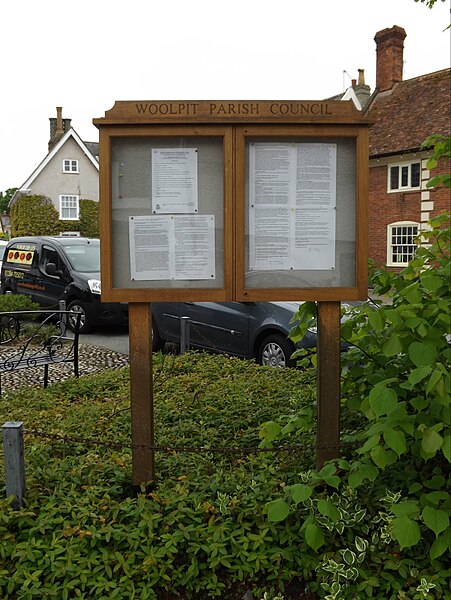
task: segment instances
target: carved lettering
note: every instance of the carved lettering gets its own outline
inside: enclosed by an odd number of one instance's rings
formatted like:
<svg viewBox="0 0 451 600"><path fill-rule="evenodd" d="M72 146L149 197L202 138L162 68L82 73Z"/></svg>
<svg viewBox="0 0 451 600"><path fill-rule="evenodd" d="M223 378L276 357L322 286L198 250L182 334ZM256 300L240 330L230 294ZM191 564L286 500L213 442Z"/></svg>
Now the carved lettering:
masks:
<svg viewBox="0 0 451 600"><path fill-rule="evenodd" d="M295 102L291 103L275 103L271 104L269 109L272 114L277 115L331 115L332 111L327 103L304 103Z"/></svg>
<svg viewBox="0 0 451 600"><path fill-rule="evenodd" d="M239 103L233 102L228 103L209 103L209 115L222 115L226 116L235 115L259 115L259 107L258 103L246 102Z"/></svg>
<svg viewBox="0 0 451 600"><path fill-rule="evenodd" d="M169 103L136 103L136 110L138 114L146 115L149 114L153 116L176 115L181 115L185 116L190 115L197 115L198 113L199 103L190 102L186 103Z"/></svg>

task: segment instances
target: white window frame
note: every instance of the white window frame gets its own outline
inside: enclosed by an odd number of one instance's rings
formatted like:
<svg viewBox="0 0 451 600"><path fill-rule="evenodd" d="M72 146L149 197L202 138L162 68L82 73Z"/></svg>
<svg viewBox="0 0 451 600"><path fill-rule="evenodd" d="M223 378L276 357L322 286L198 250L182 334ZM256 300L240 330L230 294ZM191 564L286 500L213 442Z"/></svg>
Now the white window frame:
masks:
<svg viewBox="0 0 451 600"><path fill-rule="evenodd" d="M63 173L79 173L79 167L78 160L74 159L63 159Z"/></svg>
<svg viewBox="0 0 451 600"><path fill-rule="evenodd" d="M71 194L63 194L59 196L59 216L60 220L70 221L71 220L75 221L79 219L79 196ZM63 211L67 210L72 212L75 208L75 216L63 216Z"/></svg>
<svg viewBox="0 0 451 600"><path fill-rule="evenodd" d="M387 266L394 267L403 267L407 266L414 256L417 245L414 240L417 238L420 233L420 223L411 221L402 221L391 223L387 226ZM402 231L397 232L397 235L400 236L399 243L392 243L393 229L397 228ZM407 259L405 260L394 260L395 251L393 250L397 247L396 257ZM409 228L416 228L416 232L409 232ZM411 236L411 241L407 238ZM407 231L402 232L403 228ZM413 251L409 251L411 247Z"/></svg>
<svg viewBox="0 0 451 600"><path fill-rule="evenodd" d="M421 171L422 167L420 158L414 160L388 164L387 185L387 189L388 193L394 193L402 191L419 190L421 189ZM412 165L419 165L419 170L418 185L414 186L411 185L412 179ZM392 168L398 168L398 188L392 188ZM407 178L408 182L406 186L402 184L402 176L403 170L407 172Z"/></svg>

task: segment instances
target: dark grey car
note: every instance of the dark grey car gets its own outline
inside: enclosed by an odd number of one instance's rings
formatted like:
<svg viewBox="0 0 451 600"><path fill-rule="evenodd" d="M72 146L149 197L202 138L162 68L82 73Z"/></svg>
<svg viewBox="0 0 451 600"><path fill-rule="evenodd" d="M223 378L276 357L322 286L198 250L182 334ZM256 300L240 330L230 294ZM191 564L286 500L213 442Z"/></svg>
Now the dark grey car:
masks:
<svg viewBox="0 0 451 600"><path fill-rule="evenodd" d="M153 350L160 350L167 341L179 345L181 332L181 317L189 317L189 347L215 352L220 352L256 360L259 364L279 367L294 366L295 362L291 357L296 348L316 347L316 334L314 330L308 331L304 338L296 345L287 337L290 330L295 324L289 322L300 306L299 302L199 302L169 303L152 303L153 331Z"/></svg>

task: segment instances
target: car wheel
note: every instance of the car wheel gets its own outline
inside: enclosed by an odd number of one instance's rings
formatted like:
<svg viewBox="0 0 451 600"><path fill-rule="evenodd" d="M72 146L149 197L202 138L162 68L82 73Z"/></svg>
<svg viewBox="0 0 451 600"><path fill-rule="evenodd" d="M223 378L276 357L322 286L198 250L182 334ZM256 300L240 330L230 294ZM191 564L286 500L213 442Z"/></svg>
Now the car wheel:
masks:
<svg viewBox="0 0 451 600"><path fill-rule="evenodd" d="M154 321L152 321L152 352L156 352L162 349L164 345L164 344L159 334L158 329Z"/></svg>
<svg viewBox="0 0 451 600"><path fill-rule="evenodd" d="M77 316L80 315L79 328L79 333L83 334L87 333L92 330L92 324L88 318L86 311L83 305L77 300L73 300L75 301L70 302L68 306L69 315L68 316L68 324L71 330L75 331L77 320Z"/></svg>
<svg viewBox="0 0 451 600"><path fill-rule="evenodd" d="M263 340L259 347L257 358L258 363L264 366L279 367L295 367L296 361L290 358L291 354L294 352L295 348L292 342L280 334L271 334Z"/></svg>

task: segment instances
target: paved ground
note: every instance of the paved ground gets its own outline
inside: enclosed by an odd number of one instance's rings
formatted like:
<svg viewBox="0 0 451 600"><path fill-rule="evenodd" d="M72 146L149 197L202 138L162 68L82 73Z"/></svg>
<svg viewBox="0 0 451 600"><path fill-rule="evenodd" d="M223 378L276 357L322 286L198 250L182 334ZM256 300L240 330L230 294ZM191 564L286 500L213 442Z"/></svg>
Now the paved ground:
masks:
<svg viewBox="0 0 451 600"><path fill-rule="evenodd" d="M129 365L129 356L124 354L96 346L84 344L79 344L79 370L80 376L101 371L108 368L114 369ZM23 386L42 386L44 368L28 368L15 372L2 374L1 379L1 384L3 393L17 388ZM53 382L59 381L73 376L73 366L70 364L55 365L49 365L49 386Z"/></svg>

